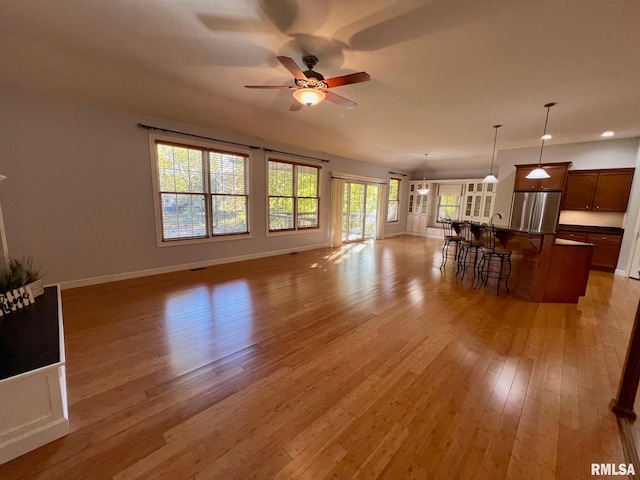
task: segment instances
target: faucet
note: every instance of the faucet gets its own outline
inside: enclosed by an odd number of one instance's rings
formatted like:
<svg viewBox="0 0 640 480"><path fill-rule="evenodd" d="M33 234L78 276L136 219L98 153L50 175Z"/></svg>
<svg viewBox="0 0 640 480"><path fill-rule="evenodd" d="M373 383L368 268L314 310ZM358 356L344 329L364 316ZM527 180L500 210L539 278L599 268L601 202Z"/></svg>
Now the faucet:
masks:
<svg viewBox="0 0 640 480"><path fill-rule="evenodd" d="M493 220L496 216L500 219L502 219L502 215L499 213L495 213L491 218L489 224L489 225L493 227Z"/></svg>

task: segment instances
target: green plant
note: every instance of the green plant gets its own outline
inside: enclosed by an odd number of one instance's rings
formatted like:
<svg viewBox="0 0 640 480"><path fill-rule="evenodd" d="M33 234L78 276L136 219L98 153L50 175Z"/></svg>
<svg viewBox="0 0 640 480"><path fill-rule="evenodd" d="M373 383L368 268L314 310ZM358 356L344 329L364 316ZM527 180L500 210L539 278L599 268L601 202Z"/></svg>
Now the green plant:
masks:
<svg viewBox="0 0 640 480"><path fill-rule="evenodd" d="M31 256L23 257L22 261L23 267L24 265L25 284L31 283L42 278L42 272L41 274L42 267L35 267L34 264L33 257Z"/></svg>
<svg viewBox="0 0 640 480"><path fill-rule="evenodd" d="M13 258L9 259L9 264L8 269L3 278L0 278L0 291L7 291L19 288L41 278L41 268L35 268L32 256L27 256L20 259Z"/></svg>

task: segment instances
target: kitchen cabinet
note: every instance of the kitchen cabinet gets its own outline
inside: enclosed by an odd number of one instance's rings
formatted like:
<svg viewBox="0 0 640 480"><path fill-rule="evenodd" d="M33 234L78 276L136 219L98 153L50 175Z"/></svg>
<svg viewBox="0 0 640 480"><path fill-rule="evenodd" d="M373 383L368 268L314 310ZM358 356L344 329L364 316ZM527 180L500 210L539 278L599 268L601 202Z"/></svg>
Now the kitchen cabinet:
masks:
<svg viewBox="0 0 640 480"><path fill-rule="evenodd" d="M429 184L422 181L411 181L409 185L409 196L407 222L406 229L407 233L421 235L425 235L426 231L428 216L428 212L427 207L428 203L428 195L420 195L417 191L424 186L429 189Z"/></svg>
<svg viewBox="0 0 640 480"><path fill-rule="evenodd" d="M590 233L588 236L588 242L596 245L590 267L607 271L614 272L617 266L622 240L622 236L618 235L607 235Z"/></svg>
<svg viewBox="0 0 640 480"><path fill-rule="evenodd" d="M545 179L529 179L525 177L534 169L538 167L538 164L516 165L516 173L515 178L514 191L560 191L564 190L568 169L571 164L569 161L565 163L542 164L542 168L551 176Z"/></svg>
<svg viewBox="0 0 640 480"><path fill-rule="evenodd" d="M614 272L617 266L622 240L622 229L618 229L605 227L564 225L558 227L557 238L595 244L596 245L591 262L591 268L594 269Z"/></svg>
<svg viewBox="0 0 640 480"><path fill-rule="evenodd" d="M634 171L633 167L624 169L588 170L568 172L562 207L563 210L575 210L609 212L626 212Z"/></svg>
<svg viewBox="0 0 640 480"><path fill-rule="evenodd" d="M492 217L497 184L485 184L480 180L465 183L465 189L462 219L472 221L483 223L488 223Z"/></svg>
<svg viewBox="0 0 640 480"><path fill-rule="evenodd" d="M557 238L575 241L588 243L588 233L579 232L561 231L559 230L557 233Z"/></svg>
<svg viewBox="0 0 640 480"><path fill-rule="evenodd" d="M634 171L631 167L630 169L620 169L608 171L601 171L598 175L598 183L595 192L593 203L593 211L621 212L626 212L628 202L630 194Z"/></svg>

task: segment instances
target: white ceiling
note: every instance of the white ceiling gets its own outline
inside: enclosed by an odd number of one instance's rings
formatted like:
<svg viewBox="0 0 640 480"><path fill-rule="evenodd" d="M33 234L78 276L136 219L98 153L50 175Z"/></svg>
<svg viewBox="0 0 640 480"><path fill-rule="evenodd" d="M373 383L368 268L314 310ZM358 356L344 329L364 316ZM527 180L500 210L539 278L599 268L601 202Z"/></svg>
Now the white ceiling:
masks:
<svg viewBox="0 0 640 480"><path fill-rule="evenodd" d="M555 136L548 144L599 140L601 131L614 130L618 137L640 136L640 1L630 0L347 0L59 0L3 0L0 9L0 84L60 97L67 101L103 104L396 168L422 171L425 151L429 153L429 170L482 168L490 163L495 123L505 124L498 136L498 149L539 146L548 101L559 102L551 111L548 130ZM352 111L327 102L296 112L288 112L293 99L289 91L244 89L244 84L292 85L292 75L275 59L278 54L292 57L302 67L303 52L320 57L316 70L328 78L364 70L371 75L371 82L339 87L333 91L358 103Z"/></svg>

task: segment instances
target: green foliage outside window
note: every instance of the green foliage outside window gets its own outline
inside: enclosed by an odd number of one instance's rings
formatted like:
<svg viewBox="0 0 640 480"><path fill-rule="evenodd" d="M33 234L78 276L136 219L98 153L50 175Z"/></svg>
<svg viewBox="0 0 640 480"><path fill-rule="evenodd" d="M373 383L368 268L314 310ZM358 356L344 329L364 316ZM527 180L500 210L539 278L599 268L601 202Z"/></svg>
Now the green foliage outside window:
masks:
<svg viewBox="0 0 640 480"><path fill-rule="evenodd" d="M394 178L390 178L389 185L389 197L387 217L387 222L398 222L399 202L399 197L400 179Z"/></svg>
<svg viewBox="0 0 640 480"><path fill-rule="evenodd" d="M455 195L446 195L439 197L439 202L438 219L447 218L455 220L459 220L459 213L460 197Z"/></svg>
<svg viewBox="0 0 640 480"><path fill-rule="evenodd" d="M248 222L247 159L245 155L208 150L196 147L157 143L157 162L161 207L163 240L174 240L244 233L248 233Z"/></svg>
<svg viewBox="0 0 640 480"><path fill-rule="evenodd" d="M268 165L269 224L269 231L294 230L308 228L314 228L319 226L319 203L318 190L320 169L316 167L274 160L269 160Z"/></svg>

